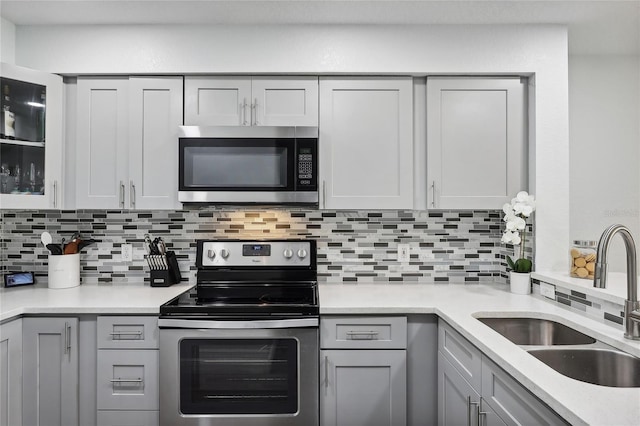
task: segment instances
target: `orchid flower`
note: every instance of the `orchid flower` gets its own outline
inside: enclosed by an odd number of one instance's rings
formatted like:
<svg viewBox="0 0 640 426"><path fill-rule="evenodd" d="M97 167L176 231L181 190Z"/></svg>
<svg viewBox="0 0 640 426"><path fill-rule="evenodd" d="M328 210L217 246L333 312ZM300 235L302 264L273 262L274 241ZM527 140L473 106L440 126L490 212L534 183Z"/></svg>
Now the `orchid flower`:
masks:
<svg viewBox="0 0 640 426"><path fill-rule="evenodd" d="M511 244L520 248L520 258L514 263L508 255L507 259L510 267L516 272L530 272L532 265L531 261L524 258L525 254L525 245L526 219L530 217L536 208L535 196L529 195L526 191L519 191L516 195L510 202L503 205L505 228L501 241L506 244Z"/></svg>

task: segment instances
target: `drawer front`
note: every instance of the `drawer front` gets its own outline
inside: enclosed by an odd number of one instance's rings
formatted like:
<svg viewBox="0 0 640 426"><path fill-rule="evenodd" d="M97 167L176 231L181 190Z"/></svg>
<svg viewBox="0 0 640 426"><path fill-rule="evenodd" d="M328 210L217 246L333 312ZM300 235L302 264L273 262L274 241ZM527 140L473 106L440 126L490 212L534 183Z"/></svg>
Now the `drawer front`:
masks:
<svg viewBox="0 0 640 426"><path fill-rule="evenodd" d="M158 349L158 329L156 316L99 316L97 319L97 341L98 349L118 349L122 348L139 349Z"/></svg>
<svg viewBox="0 0 640 426"><path fill-rule="evenodd" d="M97 360L98 369L97 376L97 409L102 410L159 410L158 361L158 350L99 350Z"/></svg>
<svg viewBox="0 0 640 426"><path fill-rule="evenodd" d="M159 411L115 411L99 410L97 413L97 426L158 426L159 422Z"/></svg>
<svg viewBox="0 0 640 426"><path fill-rule="evenodd" d="M321 347L336 349L407 349L407 317L368 317L348 316L332 317L321 318Z"/></svg>
<svg viewBox="0 0 640 426"><path fill-rule="evenodd" d="M445 322L440 319L438 330L438 347L439 351L459 372L475 390L479 392L481 388L481 367L482 363L481 352L461 335Z"/></svg>

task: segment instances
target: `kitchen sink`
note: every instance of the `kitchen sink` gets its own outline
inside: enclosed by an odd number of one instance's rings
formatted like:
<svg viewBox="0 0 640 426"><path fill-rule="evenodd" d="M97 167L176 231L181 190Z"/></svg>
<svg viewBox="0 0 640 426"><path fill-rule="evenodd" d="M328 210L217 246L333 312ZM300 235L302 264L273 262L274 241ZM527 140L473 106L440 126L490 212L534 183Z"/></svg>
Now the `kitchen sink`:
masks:
<svg viewBox="0 0 640 426"><path fill-rule="evenodd" d="M491 328L512 342L518 345L534 345L538 346L557 345L577 345L592 344L596 342L595 339L560 323L551 320L535 318L502 317L498 318L478 318L478 320Z"/></svg>
<svg viewBox="0 0 640 426"><path fill-rule="evenodd" d="M640 387L640 358L621 352L607 349L582 349L560 348L551 348L549 349L532 349L527 351L532 355L555 370L564 375L577 380L598 385L612 387Z"/></svg>

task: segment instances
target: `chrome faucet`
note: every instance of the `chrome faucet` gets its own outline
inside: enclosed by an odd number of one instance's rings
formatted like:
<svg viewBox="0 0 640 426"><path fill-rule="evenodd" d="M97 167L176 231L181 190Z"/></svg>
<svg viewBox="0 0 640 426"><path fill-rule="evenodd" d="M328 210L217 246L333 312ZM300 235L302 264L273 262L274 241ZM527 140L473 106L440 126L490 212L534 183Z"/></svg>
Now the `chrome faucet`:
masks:
<svg viewBox="0 0 640 426"><path fill-rule="evenodd" d="M606 288L607 274L607 259L609 246L612 238L615 234L620 233L623 238L626 249L627 273L627 296L624 307L624 326L625 332L624 337L629 339L640 340L640 302L638 301L637 272L637 261L636 246L630 230L624 225L616 224L608 227L602 234L598 243L597 250L594 278L594 287L601 288Z"/></svg>

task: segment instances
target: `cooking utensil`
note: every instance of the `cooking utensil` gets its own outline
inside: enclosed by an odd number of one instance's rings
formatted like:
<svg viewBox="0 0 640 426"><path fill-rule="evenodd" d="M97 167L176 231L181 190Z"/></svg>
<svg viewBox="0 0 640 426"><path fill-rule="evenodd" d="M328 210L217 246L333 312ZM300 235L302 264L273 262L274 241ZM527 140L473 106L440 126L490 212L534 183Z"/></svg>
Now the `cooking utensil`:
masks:
<svg viewBox="0 0 640 426"><path fill-rule="evenodd" d="M93 239L90 239L86 240L79 240L78 247L78 252L82 251L81 250L89 245L96 243L97 241Z"/></svg>
<svg viewBox="0 0 640 426"><path fill-rule="evenodd" d="M52 237L50 233L46 231L45 231L41 233L41 240L42 244L46 247L48 247L48 245L52 243Z"/></svg>
<svg viewBox="0 0 640 426"><path fill-rule="evenodd" d="M61 255L64 253L61 251L61 247L57 244L54 244L50 243L51 244L47 244L46 247L50 252L53 255Z"/></svg>

